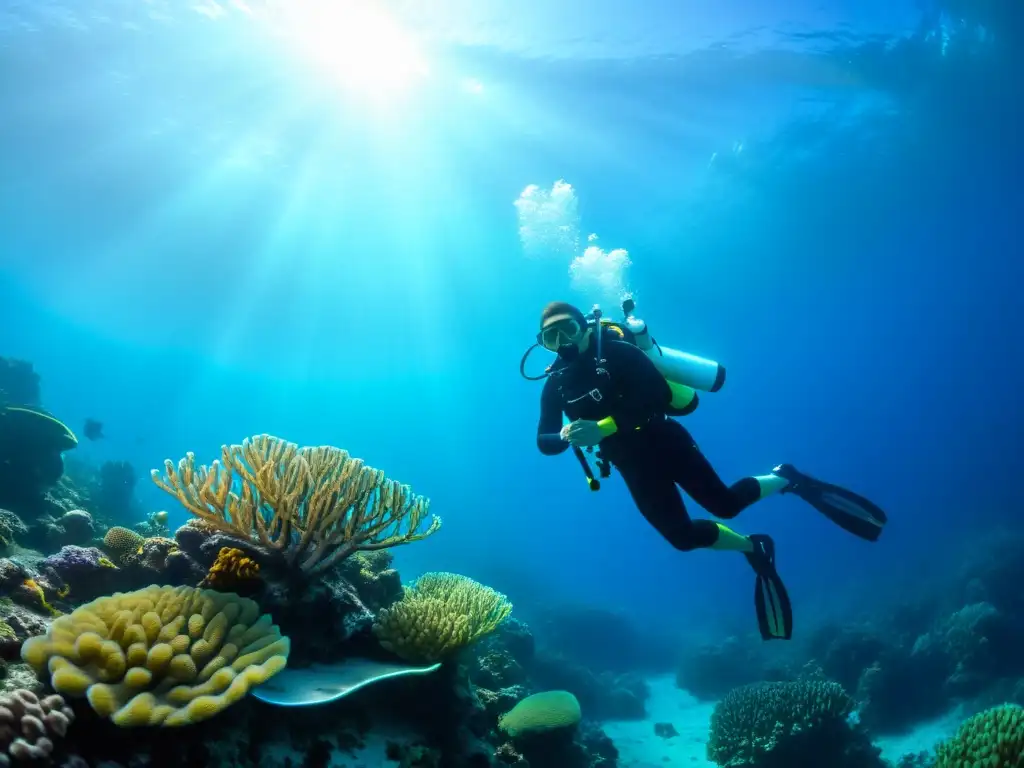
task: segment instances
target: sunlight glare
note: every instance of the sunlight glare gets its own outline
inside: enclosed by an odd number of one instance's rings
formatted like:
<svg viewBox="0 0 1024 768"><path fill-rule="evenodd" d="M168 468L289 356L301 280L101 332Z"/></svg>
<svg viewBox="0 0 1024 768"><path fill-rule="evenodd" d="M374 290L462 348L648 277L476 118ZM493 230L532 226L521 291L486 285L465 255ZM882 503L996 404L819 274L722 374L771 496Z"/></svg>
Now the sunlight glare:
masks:
<svg viewBox="0 0 1024 768"><path fill-rule="evenodd" d="M289 4L284 24L286 34L301 53L307 56L345 88L376 98L387 98L405 90L428 73L427 66L412 36L373 4L359 0L308 0Z"/></svg>

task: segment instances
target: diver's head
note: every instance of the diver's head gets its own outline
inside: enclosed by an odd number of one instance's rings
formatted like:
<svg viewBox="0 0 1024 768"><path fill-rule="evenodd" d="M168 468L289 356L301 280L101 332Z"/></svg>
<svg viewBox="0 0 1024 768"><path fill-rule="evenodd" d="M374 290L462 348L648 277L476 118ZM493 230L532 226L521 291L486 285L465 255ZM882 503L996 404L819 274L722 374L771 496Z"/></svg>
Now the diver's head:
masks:
<svg viewBox="0 0 1024 768"><path fill-rule="evenodd" d="M550 302L541 313L540 331L537 337L538 343L545 348L559 354L563 359L570 360L589 347L590 330L585 316L581 310L566 302Z"/></svg>

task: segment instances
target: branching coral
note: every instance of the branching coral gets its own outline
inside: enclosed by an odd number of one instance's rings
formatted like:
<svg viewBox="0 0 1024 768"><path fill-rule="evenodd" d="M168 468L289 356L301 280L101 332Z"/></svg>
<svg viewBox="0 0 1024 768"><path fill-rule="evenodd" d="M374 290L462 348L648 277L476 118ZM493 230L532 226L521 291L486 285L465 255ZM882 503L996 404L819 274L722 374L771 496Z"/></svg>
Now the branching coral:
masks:
<svg viewBox="0 0 1024 768"><path fill-rule="evenodd" d="M192 514L218 529L251 542L267 552L280 554L286 562L308 573L322 572L356 551L381 549L421 540L439 530L441 519L428 514L429 501L345 452L330 446L302 447L266 434L245 439L241 445L222 446L222 458L208 466L197 466L192 452L175 465L167 459L163 474L154 469L150 475L159 487L177 498Z"/></svg>
<svg viewBox="0 0 1024 768"><path fill-rule="evenodd" d="M855 704L838 683L816 681L811 682L761 683L744 686L730 691L715 707L712 713L707 751L708 759L721 766L759 765L764 756L773 751L787 738L836 722L844 722Z"/></svg>
<svg viewBox="0 0 1024 768"><path fill-rule="evenodd" d="M68 696L86 696L93 710L120 726L178 726L206 720L246 695L250 687L261 684L285 667L290 648L289 638L282 636L268 613L260 615L257 603L233 594L182 587L174 588L153 586L138 591L99 598L54 621L47 634L28 639L22 647L22 658L39 672L48 671L53 689Z"/></svg>
<svg viewBox="0 0 1024 768"><path fill-rule="evenodd" d="M373 627L374 632L383 647L410 661L433 662L440 660L495 630L511 614L512 606L505 596L467 577L456 574L439 572L425 574L406 590L402 598L389 608L381 610Z"/></svg>
<svg viewBox="0 0 1024 768"><path fill-rule="evenodd" d="M963 723L953 738L939 746L936 751L935 768L970 768L974 766L989 768L1021 768L1024 764L1024 708L1014 705L1005 705L978 713Z"/></svg>

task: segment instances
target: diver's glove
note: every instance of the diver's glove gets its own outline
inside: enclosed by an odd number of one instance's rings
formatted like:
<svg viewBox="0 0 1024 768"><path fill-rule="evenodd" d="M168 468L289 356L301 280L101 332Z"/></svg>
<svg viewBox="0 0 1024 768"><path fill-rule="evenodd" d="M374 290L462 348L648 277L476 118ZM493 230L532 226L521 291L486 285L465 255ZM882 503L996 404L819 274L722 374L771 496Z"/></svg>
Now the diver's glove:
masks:
<svg viewBox="0 0 1024 768"><path fill-rule="evenodd" d="M561 431L562 439L574 446L583 447L590 447L595 446L609 433L607 427L603 427L599 422L587 420L577 420L563 427Z"/></svg>

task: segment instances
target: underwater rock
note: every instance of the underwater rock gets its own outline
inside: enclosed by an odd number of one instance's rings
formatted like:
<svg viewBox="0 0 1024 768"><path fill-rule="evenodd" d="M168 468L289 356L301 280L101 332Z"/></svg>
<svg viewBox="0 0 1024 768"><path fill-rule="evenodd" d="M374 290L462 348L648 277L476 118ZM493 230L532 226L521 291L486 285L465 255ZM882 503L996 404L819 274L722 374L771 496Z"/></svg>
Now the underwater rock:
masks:
<svg viewBox="0 0 1024 768"><path fill-rule="evenodd" d="M478 647L481 655L493 652L506 654L524 669L528 669L535 655L535 639L529 626L523 621L515 617L510 617L499 626L493 633L482 640Z"/></svg>
<svg viewBox="0 0 1024 768"><path fill-rule="evenodd" d="M59 481L64 472L63 452L73 449L77 444L77 439L67 426L41 409L9 406L0 408L0 506L12 510L25 519L29 519L33 510L39 507L44 493Z"/></svg>
<svg viewBox="0 0 1024 768"><path fill-rule="evenodd" d="M441 754L436 750L419 744L404 744L392 741L387 744L386 759L398 763L398 768L441 768Z"/></svg>
<svg viewBox="0 0 1024 768"><path fill-rule="evenodd" d="M893 646L892 641L886 641L884 629L867 623L851 624L827 624L815 629L808 643L808 654L819 663L826 677L839 683L847 690L854 690L863 671L885 657Z"/></svg>
<svg viewBox="0 0 1024 768"><path fill-rule="evenodd" d="M616 768L618 764L618 752L610 738L596 724L585 722L576 727L521 734L510 741L510 749L505 754L520 754L523 762L511 763L524 768L524 763L531 768Z"/></svg>
<svg viewBox="0 0 1024 768"><path fill-rule="evenodd" d="M664 637L642 635L634 624L625 616L602 607L582 605L560 604L545 606L536 619L531 616L531 627L540 647L547 651L573 659L576 663L595 672L654 672L670 670L676 665L678 655L674 643L669 643Z"/></svg>
<svg viewBox="0 0 1024 768"><path fill-rule="evenodd" d="M19 661L4 661L3 666L3 675L0 684L0 694L4 694L18 690L27 690L39 695L46 688L45 683L41 681L35 671L26 663Z"/></svg>
<svg viewBox="0 0 1024 768"><path fill-rule="evenodd" d="M61 613L54 604L65 597L67 593L62 589L62 585L53 583L44 573L37 572L28 564L19 560L5 558L0 560L0 596L6 597L10 601L11 605L0 604L0 617L14 626L4 614L8 611L22 610L44 622ZM26 618L25 623L33 623L30 618Z"/></svg>
<svg viewBox="0 0 1024 768"><path fill-rule="evenodd" d="M138 517L134 497L134 490L137 480L137 473L128 461L106 461L99 467L98 484L92 494L92 502L98 509L102 509L105 516L114 520L127 521Z"/></svg>
<svg viewBox="0 0 1024 768"><path fill-rule="evenodd" d="M94 539L96 535L91 514L81 509L72 509L55 518L48 514L41 514L32 526L24 542L28 546L47 552L53 552L66 545L88 546Z"/></svg>
<svg viewBox="0 0 1024 768"><path fill-rule="evenodd" d="M757 635L750 634L741 636L733 635L686 649L676 672L676 685L701 700L717 700L734 688L768 679L777 680L791 680L796 678L799 664L789 662L788 658L778 654L793 653L787 649L781 650L775 646L769 647Z"/></svg>
<svg viewBox="0 0 1024 768"><path fill-rule="evenodd" d="M5 509L0 509L0 548L6 548L15 543L25 543L25 538L28 533L28 528L20 518L15 513Z"/></svg>
<svg viewBox="0 0 1024 768"><path fill-rule="evenodd" d="M9 406L38 407L40 403L40 377L34 370L32 364L27 361L4 357L0 357L0 407Z"/></svg>
<svg viewBox="0 0 1024 768"><path fill-rule="evenodd" d="M54 576L53 581L66 585L68 589L68 595L77 600L88 600L117 591L128 586L118 581L121 574L117 566L102 552L97 548L68 545L61 548L56 554L48 556L39 565L41 571L50 571Z"/></svg>
<svg viewBox="0 0 1024 768"><path fill-rule="evenodd" d="M521 684L526 681L526 672L523 668L510 654L496 651L490 651L476 658L471 673L471 678L474 684L487 689L495 690Z"/></svg>
<svg viewBox="0 0 1024 768"><path fill-rule="evenodd" d="M590 719L643 719L646 715L646 701L649 697L649 688L643 677L630 674L617 674L609 672L595 673L563 656L540 652L535 657L529 676L531 686L538 689L555 689L569 691L575 695Z"/></svg>
<svg viewBox="0 0 1024 768"><path fill-rule="evenodd" d="M529 693L524 686L519 685L495 690L474 686L474 694L488 722L497 723L501 715L509 711L521 700L527 697Z"/></svg>

